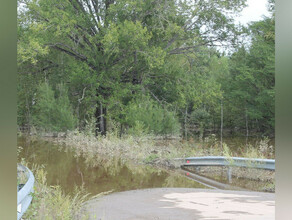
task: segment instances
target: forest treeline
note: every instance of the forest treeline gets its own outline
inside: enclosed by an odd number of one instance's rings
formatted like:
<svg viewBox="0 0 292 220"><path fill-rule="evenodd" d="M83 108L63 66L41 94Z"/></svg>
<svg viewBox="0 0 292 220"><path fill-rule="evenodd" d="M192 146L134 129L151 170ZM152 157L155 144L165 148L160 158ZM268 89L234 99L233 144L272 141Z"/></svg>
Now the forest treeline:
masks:
<svg viewBox="0 0 292 220"><path fill-rule="evenodd" d="M180 134L184 136L189 136L198 133L202 135L207 131L218 132L223 128L235 134L250 135L256 134L273 135L274 127L275 73L274 67L275 53L275 27L274 0L269 1L270 16L251 23L246 27L235 24L233 18L245 5L245 0L215 0L209 1L199 0L193 1L181 0L25 0L18 0L18 73L17 77L18 109L18 127L34 127L41 130L52 131L64 131L78 129L82 131L93 129L96 134L105 134L109 131L132 134L149 133L160 135Z"/></svg>

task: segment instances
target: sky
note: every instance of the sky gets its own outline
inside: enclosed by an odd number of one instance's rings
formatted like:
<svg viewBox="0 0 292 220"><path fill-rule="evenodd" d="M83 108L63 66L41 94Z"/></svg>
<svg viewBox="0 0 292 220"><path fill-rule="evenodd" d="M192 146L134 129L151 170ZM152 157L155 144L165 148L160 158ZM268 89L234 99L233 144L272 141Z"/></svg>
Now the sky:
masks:
<svg viewBox="0 0 292 220"><path fill-rule="evenodd" d="M248 23L248 22L261 20L263 15L268 16L269 14L268 10L267 9L268 0L247 0L247 4L248 6L242 10L241 15L242 16L235 18L236 22L239 22L245 25Z"/></svg>

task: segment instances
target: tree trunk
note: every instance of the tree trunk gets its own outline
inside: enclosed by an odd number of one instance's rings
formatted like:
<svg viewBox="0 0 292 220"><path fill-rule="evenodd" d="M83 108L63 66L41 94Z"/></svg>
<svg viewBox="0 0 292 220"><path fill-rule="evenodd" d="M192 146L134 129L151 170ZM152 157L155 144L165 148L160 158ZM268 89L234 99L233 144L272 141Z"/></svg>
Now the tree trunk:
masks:
<svg viewBox="0 0 292 220"><path fill-rule="evenodd" d="M138 74L137 58L137 54L136 50L133 54L134 58L134 65L132 73L132 84L135 85L141 84L141 80ZM135 92L133 89L132 94L135 94Z"/></svg>
<svg viewBox="0 0 292 220"><path fill-rule="evenodd" d="M245 114L246 128L246 147L248 144L248 138L249 134L248 125L248 121L247 108L245 108Z"/></svg>
<svg viewBox="0 0 292 220"><path fill-rule="evenodd" d="M31 120L30 107L27 96L26 97L26 110L27 108L26 115L26 123L28 126L28 132L30 132L31 121L30 118Z"/></svg>
<svg viewBox="0 0 292 220"><path fill-rule="evenodd" d="M105 115L106 117L106 107L103 106L101 102L100 103L96 108L95 116L96 118L96 136L98 136L100 134L105 136L107 131L107 127L106 120Z"/></svg>
<svg viewBox="0 0 292 220"><path fill-rule="evenodd" d="M185 113L184 126L185 136L186 141L187 139L187 117L188 111L187 113L187 108L186 106Z"/></svg>
<svg viewBox="0 0 292 220"><path fill-rule="evenodd" d="M223 102L221 98L221 132L220 139L221 141L220 142L221 150L223 150Z"/></svg>

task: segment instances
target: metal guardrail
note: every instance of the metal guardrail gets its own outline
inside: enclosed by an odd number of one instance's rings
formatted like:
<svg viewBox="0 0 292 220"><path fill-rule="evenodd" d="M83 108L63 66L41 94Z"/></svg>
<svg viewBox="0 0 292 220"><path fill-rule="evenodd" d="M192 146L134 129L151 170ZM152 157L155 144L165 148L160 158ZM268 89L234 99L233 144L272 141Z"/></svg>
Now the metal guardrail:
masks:
<svg viewBox="0 0 292 220"><path fill-rule="evenodd" d="M27 167L18 164L17 169L18 173L22 171L25 175L26 174L28 180L27 181L25 184L20 186L19 184L17 187L17 220L21 219L22 215L25 213L29 206L32 200L32 196L35 179L33 174Z"/></svg>
<svg viewBox="0 0 292 220"><path fill-rule="evenodd" d="M233 157L213 156L207 156L203 157L190 157L182 159L182 165L185 166L235 166L240 167L253 168L271 170L275 170L275 160L271 159L265 159L249 158Z"/></svg>

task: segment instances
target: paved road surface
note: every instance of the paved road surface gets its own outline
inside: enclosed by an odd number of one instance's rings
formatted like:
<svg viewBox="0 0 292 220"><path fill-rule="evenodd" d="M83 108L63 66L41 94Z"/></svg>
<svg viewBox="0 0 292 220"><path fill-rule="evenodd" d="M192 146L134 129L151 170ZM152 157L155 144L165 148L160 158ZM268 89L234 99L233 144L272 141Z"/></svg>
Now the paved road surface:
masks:
<svg viewBox="0 0 292 220"><path fill-rule="evenodd" d="M154 188L156 189L135 190L111 194L88 202L86 207L90 214L90 219L103 220L202 220L270 220L275 219L274 215L275 211L275 193L265 193L241 191L214 190L202 189L176 188Z"/></svg>

